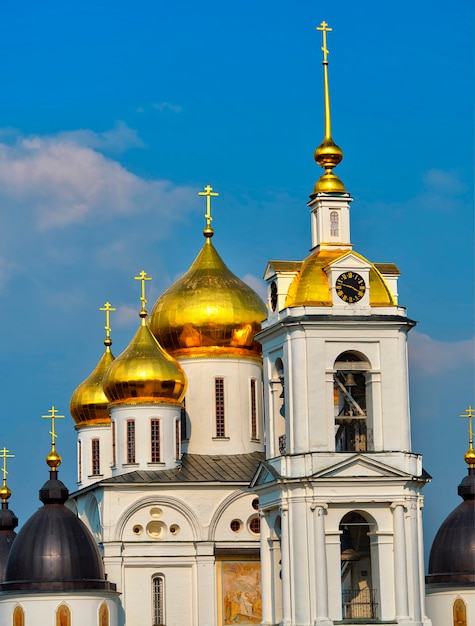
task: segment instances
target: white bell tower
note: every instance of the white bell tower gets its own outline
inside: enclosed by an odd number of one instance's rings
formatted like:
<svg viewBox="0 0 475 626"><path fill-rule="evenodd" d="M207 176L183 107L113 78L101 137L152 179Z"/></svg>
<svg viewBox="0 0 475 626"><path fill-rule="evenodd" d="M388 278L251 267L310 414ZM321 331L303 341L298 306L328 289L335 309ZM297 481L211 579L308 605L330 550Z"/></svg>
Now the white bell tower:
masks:
<svg viewBox="0 0 475 626"><path fill-rule="evenodd" d="M425 616L421 509L424 502L420 491L429 478L423 471L421 457L411 451L407 356L407 334L415 324L397 302L396 280L399 272L394 264L374 264L351 249L349 221L350 196L333 171L344 155L331 136L326 35L330 30L324 21L318 29L323 33L325 114L325 136L314 157L325 170L311 197L312 251L303 262L270 261L265 276L269 286L268 318L256 338L263 346L267 457L258 470L252 485L258 494L261 517L261 546L263 623L296 626L330 625L336 623L395 623L419 626L431 624Z"/></svg>

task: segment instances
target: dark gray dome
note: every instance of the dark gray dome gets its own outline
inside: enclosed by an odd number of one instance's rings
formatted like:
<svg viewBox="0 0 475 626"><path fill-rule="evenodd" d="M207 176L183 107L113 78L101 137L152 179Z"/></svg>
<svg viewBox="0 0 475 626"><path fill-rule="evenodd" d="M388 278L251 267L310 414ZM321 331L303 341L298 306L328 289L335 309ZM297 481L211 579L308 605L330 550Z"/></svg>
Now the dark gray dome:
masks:
<svg viewBox="0 0 475 626"><path fill-rule="evenodd" d="M463 502L448 516L442 524L433 542L429 559L429 572L425 583L446 586L457 586L469 584L475 584L475 470L470 467L469 472L458 487L458 494L463 498Z"/></svg>
<svg viewBox="0 0 475 626"><path fill-rule="evenodd" d="M0 583L5 580L5 573L8 556L14 540L17 535L14 530L18 524L18 519L12 511L8 507L8 502L2 502L2 507L0 510Z"/></svg>
<svg viewBox="0 0 475 626"><path fill-rule="evenodd" d="M94 539L84 523L63 505L68 497L68 491L64 484L57 479L57 472L51 471L49 479L40 491L40 498L44 504L22 527L10 551L6 567L5 580L0 586L1 591L25 590L43 592L77 590L111 589L110 583L106 581L101 557Z"/></svg>

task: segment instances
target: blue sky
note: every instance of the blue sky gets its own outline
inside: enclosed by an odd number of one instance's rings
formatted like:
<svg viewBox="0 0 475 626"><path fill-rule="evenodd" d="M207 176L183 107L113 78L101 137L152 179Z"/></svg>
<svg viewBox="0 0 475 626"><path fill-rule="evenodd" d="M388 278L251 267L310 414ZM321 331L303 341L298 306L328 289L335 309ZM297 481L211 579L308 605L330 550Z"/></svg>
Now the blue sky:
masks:
<svg viewBox="0 0 475 626"><path fill-rule="evenodd" d="M455 488L466 471L462 456L467 447L466 424L457 415L474 402L473 183L473 5L463 0L454 8L439 0L394 3L341 1L337 3L234 0L112 2L83 0L79 3L48 1L5 4L0 25L0 285L2 441L17 456L10 463L11 507L23 522L38 507L37 491L46 475L44 458L49 449L48 429L41 417L53 403L68 417L57 425L62 479L74 490L76 477L75 434L68 411L70 393L92 371L102 352L104 315L97 310L108 299L119 309L112 319L114 354L121 353L138 325L139 289L132 277L144 268L154 279L148 295L151 302L188 268L202 244L204 202L195 194L208 183L221 193L213 208L216 247L234 272L264 293L261 276L269 259L303 259L310 245L310 222L306 202L321 169L313 162L313 151L323 137L321 42L315 28L324 18L334 30L329 36L333 136L346 155L337 172L352 195L352 239L356 250L375 262L394 262L401 268L400 301L419 324L410 335L413 449L424 454L426 470L435 478L426 489L425 526L428 543L442 520L459 501Z"/></svg>

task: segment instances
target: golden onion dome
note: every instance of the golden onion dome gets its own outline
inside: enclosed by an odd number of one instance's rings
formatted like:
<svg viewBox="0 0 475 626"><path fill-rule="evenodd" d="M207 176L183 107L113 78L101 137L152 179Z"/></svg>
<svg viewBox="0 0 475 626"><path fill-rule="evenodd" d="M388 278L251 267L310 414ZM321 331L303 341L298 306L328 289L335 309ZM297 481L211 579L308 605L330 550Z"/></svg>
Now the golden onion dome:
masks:
<svg viewBox="0 0 475 626"><path fill-rule="evenodd" d="M109 402L103 390L102 381L104 375L114 358L110 348L110 343L105 340L106 349L94 370L76 389L72 395L70 402L70 411L73 418L76 423L76 428L94 425L106 425L110 424L110 417L108 407Z"/></svg>
<svg viewBox="0 0 475 626"><path fill-rule="evenodd" d="M163 350L150 331L145 321L147 313L144 309L140 313L142 322L134 337L125 351L111 363L103 379L103 390L110 403L115 405L124 404L133 404L156 403L179 404L182 400L186 390L186 376L183 369L177 361Z"/></svg>
<svg viewBox="0 0 475 626"><path fill-rule="evenodd" d="M260 330L262 321L266 316L266 307L258 294L230 271L210 241L214 231L208 227L204 232L206 242L188 271L157 300L150 315L149 326L153 334L164 348L176 357L185 356L249 356L255 358L261 354L261 345L254 340L254 335Z"/></svg>
<svg viewBox="0 0 475 626"><path fill-rule="evenodd" d="M292 281L286 298L285 307L306 306L332 306L332 296L327 274L325 268L331 263L349 253L341 250L333 250L323 249L315 252L304 260L300 271ZM396 304L389 288L379 270L372 263L369 274L370 294L370 306L392 306ZM369 261L352 250L353 255L368 263Z"/></svg>

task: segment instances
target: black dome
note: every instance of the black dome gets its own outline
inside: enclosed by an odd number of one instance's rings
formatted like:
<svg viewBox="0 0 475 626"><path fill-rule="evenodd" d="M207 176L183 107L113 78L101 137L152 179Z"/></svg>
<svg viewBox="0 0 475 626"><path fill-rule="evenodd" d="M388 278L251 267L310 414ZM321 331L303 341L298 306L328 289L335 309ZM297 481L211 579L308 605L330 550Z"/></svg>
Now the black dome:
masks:
<svg viewBox="0 0 475 626"><path fill-rule="evenodd" d="M25 524L20 531L10 551L6 567L5 581L0 586L1 591L21 590L49 592L53 591L111 589L111 585L105 578L102 560L93 537L83 522L76 517L64 504L68 496L68 491L64 484L58 480L56 472L52 470L51 477L40 491L40 498L44 504Z"/></svg>
<svg viewBox="0 0 475 626"><path fill-rule="evenodd" d="M18 524L18 520L14 513L8 508L8 504L6 502L2 502L2 507L0 510L0 583L5 580L5 576L6 564L12 544L17 535L14 529Z"/></svg>
<svg viewBox="0 0 475 626"><path fill-rule="evenodd" d="M435 584L445 586L456 586L475 583L475 470L471 468L468 474L458 487L458 493L463 498L463 502L445 519L436 536L432 545L429 561L429 573L426 579L426 584Z"/></svg>

